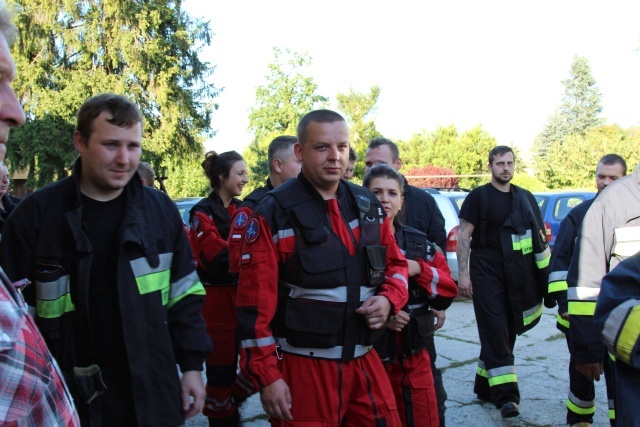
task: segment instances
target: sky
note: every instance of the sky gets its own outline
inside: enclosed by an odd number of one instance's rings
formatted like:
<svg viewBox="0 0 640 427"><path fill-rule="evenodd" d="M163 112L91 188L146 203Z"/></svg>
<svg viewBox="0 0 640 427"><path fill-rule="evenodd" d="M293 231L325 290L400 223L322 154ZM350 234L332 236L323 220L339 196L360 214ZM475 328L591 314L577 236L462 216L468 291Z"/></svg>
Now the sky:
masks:
<svg viewBox="0 0 640 427"><path fill-rule="evenodd" d="M381 134L393 140L407 140L415 133L453 124L461 132L480 124L499 144L517 146L526 152L549 118L559 107L564 90L562 82L570 76L570 66L575 55L587 57L602 98L602 116L608 124L616 123L624 128L640 124L640 1L545 0L529 1L430 0L402 1L326 0L319 2L284 0L261 1L186 0L182 7L191 15L209 22L214 35L210 46L202 49L201 58L216 67L210 81L223 92L214 100L219 106L212 117L212 128L218 132L204 147L221 152L231 150L243 151L253 138L247 130L249 110L254 105L256 88L266 83L267 66L274 61L273 47L309 54L313 64L302 71L318 84L318 93L330 99L329 108L336 108L336 94L350 91L367 92L375 84L382 88L375 113L371 116Z"/></svg>

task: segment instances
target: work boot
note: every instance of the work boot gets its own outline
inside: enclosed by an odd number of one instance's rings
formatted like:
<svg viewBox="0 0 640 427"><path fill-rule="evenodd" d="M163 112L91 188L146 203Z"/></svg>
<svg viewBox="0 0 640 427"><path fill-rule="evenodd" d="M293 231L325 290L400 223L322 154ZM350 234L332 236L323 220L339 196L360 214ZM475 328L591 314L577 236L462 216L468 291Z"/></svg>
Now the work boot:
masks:
<svg viewBox="0 0 640 427"><path fill-rule="evenodd" d="M582 421L584 422L580 422L572 424L571 423L571 427L592 427L592 424L588 422L586 422Z"/></svg>
<svg viewBox="0 0 640 427"><path fill-rule="evenodd" d="M509 418L514 417L519 415L519 407L517 403L513 402L508 402L503 405L500 410L502 418Z"/></svg>

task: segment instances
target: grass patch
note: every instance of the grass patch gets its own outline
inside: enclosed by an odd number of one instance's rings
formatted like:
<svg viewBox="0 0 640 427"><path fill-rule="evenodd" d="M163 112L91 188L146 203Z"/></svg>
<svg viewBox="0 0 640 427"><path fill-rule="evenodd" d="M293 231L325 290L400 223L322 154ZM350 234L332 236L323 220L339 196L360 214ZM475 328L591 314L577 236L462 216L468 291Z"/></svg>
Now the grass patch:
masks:
<svg viewBox="0 0 640 427"><path fill-rule="evenodd" d="M565 338L565 334L561 332L546 338L545 341L549 341L550 342L560 340L564 340Z"/></svg>

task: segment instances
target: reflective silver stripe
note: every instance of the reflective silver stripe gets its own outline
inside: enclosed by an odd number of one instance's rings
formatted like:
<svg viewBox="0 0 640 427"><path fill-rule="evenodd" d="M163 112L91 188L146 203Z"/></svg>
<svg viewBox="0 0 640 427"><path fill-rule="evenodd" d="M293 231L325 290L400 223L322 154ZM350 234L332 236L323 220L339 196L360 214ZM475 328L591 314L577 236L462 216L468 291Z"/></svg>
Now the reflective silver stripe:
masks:
<svg viewBox="0 0 640 427"><path fill-rule="evenodd" d="M527 229L524 234L520 235L513 234L511 235L513 244L514 243L517 243L528 238L532 238L532 233L531 229Z"/></svg>
<svg viewBox="0 0 640 427"><path fill-rule="evenodd" d="M292 298L303 298L321 301L336 302L347 302L347 287L343 286L329 289L311 289L299 287L283 281L280 281L281 284L291 290L289 297ZM360 286L360 299L363 301L375 295L376 288Z"/></svg>
<svg viewBox="0 0 640 427"><path fill-rule="evenodd" d="M49 282L36 282L36 298L39 300L50 301L55 300L70 292L70 284L69 275L64 275L55 281Z"/></svg>
<svg viewBox="0 0 640 427"><path fill-rule="evenodd" d="M407 279L403 275L396 273L391 277L400 280L408 286Z"/></svg>
<svg viewBox="0 0 640 427"><path fill-rule="evenodd" d="M628 300L611 311L604 324L602 335L603 340L610 350L615 352L616 348L616 341L619 335L621 329L624 324L631 309L639 304L638 300Z"/></svg>
<svg viewBox="0 0 640 427"><path fill-rule="evenodd" d="M494 368L490 370L487 370L488 377L490 378L508 374L515 374L515 367L513 366L504 366L502 367Z"/></svg>
<svg viewBox="0 0 640 427"><path fill-rule="evenodd" d="M421 303L419 304L414 304L408 305L408 308L409 310L413 310L424 307L428 304L424 303Z"/></svg>
<svg viewBox="0 0 640 427"><path fill-rule="evenodd" d="M274 244L278 243L279 240L284 238L291 237L295 235L293 228L289 228L291 229L279 230L278 229L278 233L273 236L273 240Z"/></svg>
<svg viewBox="0 0 640 427"><path fill-rule="evenodd" d="M437 285L438 284L440 279L439 276L437 269L433 267L430 267L430 268L432 272L432 279L430 284L432 295L432 297L438 296Z"/></svg>
<svg viewBox="0 0 640 427"><path fill-rule="evenodd" d="M279 338L278 343L282 351L285 352L310 357L328 359L338 360L342 358L343 345L325 349L294 347L288 344L285 338ZM371 346L355 345L354 358L363 356L370 352L373 347Z"/></svg>
<svg viewBox="0 0 640 427"><path fill-rule="evenodd" d="M351 230L352 230L358 227L359 225L359 220L357 219L355 219L348 224Z"/></svg>
<svg viewBox="0 0 640 427"><path fill-rule="evenodd" d="M561 281L566 280L568 271L555 271L550 274L549 275L549 284L550 282Z"/></svg>
<svg viewBox="0 0 640 427"><path fill-rule="evenodd" d="M159 265L156 267L151 267L146 257L144 257L129 261L131 266L131 267L136 278L150 274L168 270L170 269L172 263L173 253L164 253L159 255Z"/></svg>
<svg viewBox="0 0 640 427"><path fill-rule="evenodd" d="M199 276L194 270L193 272L179 280L175 282L171 283L171 287L169 299L173 299L182 295L188 291L195 284L199 281Z"/></svg>
<svg viewBox="0 0 640 427"><path fill-rule="evenodd" d="M585 287L569 287L567 291L567 296L568 300L579 301L591 301L596 302L601 288Z"/></svg>
<svg viewBox="0 0 640 427"><path fill-rule="evenodd" d="M629 257L640 251L640 226L632 226L630 227L622 227L614 229L614 244L612 248L612 256L619 256L625 258Z"/></svg>
<svg viewBox="0 0 640 427"><path fill-rule="evenodd" d="M257 339L248 339L242 340L240 344L241 348L252 348L265 347L273 344L276 342L273 336Z"/></svg>
<svg viewBox="0 0 640 427"><path fill-rule="evenodd" d="M542 303L538 303L537 305L530 309L523 311L523 318L526 318L536 314L537 312L541 310Z"/></svg>
<svg viewBox="0 0 640 427"><path fill-rule="evenodd" d="M483 369L485 369L485 365L484 361L480 360L478 360L478 368L485 370Z"/></svg>
<svg viewBox="0 0 640 427"><path fill-rule="evenodd" d="M611 399L610 399L607 401L608 405L608 409L610 410L614 410L615 408L615 401Z"/></svg>
<svg viewBox="0 0 640 427"><path fill-rule="evenodd" d="M574 404L579 407L582 408L589 408L594 407L596 403L595 399L590 401L582 400L577 397L570 391L569 392L568 399Z"/></svg>
<svg viewBox="0 0 640 427"><path fill-rule="evenodd" d="M550 254L550 249L547 247L543 252L534 254L536 262L537 261L542 261L549 257L550 257L551 253Z"/></svg>

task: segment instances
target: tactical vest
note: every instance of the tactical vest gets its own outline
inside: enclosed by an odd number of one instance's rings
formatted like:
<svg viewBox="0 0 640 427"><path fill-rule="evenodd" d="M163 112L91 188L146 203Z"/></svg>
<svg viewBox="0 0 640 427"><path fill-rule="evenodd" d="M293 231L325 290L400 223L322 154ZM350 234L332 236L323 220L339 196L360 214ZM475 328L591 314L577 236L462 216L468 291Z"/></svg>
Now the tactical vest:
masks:
<svg viewBox="0 0 640 427"><path fill-rule="evenodd" d="M428 294L419 286L415 277L409 277L409 300L403 310L410 314L411 318L409 322L402 330L402 354L406 357L426 346L428 339L434 332L434 315L430 308ZM423 259L428 260L434 257L436 250L435 245L428 240L426 234L414 228L403 226L401 230L395 234L398 245L405 253L405 257L409 260ZM384 337L377 342L375 347L381 358L386 361L394 361L398 355L396 334L385 329Z"/></svg>
<svg viewBox="0 0 640 427"><path fill-rule="evenodd" d="M352 184L340 187L349 192L349 197L353 197L358 210L361 235L354 255L349 255L347 248L331 228L324 201L313 199L300 180L295 179L270 192L286 214L295 234L296 248L292 257L280 266L279 281L280 285L278 314L274 323L274 335L287 339L283 350L314 357L319 357L347 361L362 355L362 346L371 346L375 339L375 334L366 324L364 316L354 312L366 298L375 295L377 288L385 282L386 248L380 244L380 228L384 215L378 202L368 191ZM304 297L297 298L296 290L302 290Z"/></svg>

